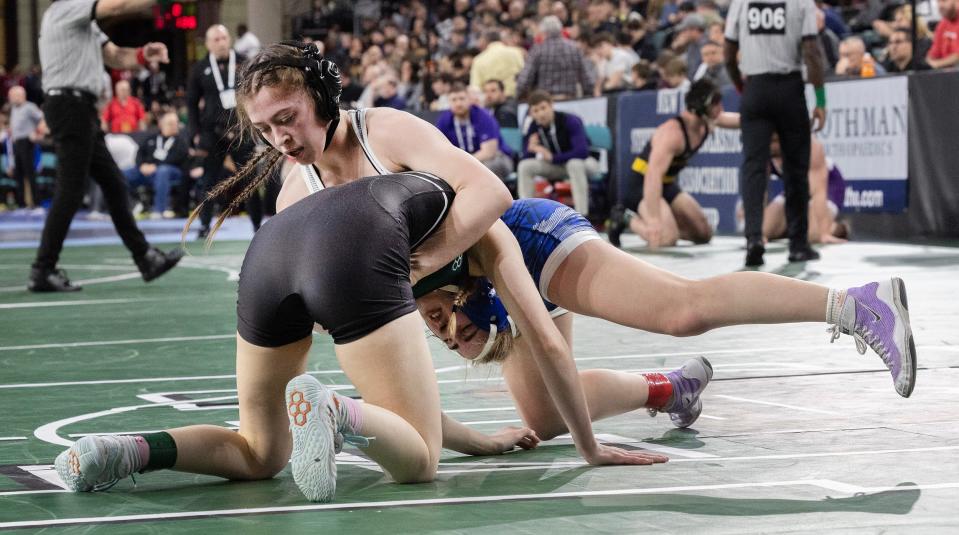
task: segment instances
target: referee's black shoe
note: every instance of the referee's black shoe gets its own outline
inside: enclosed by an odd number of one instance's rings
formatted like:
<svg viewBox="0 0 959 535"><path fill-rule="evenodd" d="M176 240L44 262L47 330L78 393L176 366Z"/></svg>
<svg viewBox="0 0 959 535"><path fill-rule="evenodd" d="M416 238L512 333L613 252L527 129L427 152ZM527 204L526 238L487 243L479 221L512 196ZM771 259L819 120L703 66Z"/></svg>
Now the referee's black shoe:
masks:
<svg viewBox="0 0 959 535"><path fill-rule="evenodd" d="M746 252L745 266L750 267L757 267L764 264L763 256L765 252L765 248L762 238L747 239Z"/></svg>
<svg viewBox="0 0 959 535"><path fill-rule="evenodd" d="M625 216L625 208L621 205L616 205L611 209L608 224L606 230L608 236L609 242L617 248L621 248L621 235L624 231L626 227Z"/></svg>
<svg viewBox="0 0 959 535"><path fill-rule="evenodd" d="M796 248L790 247L790 251L788 257L788 262L803 262L819 260L821 255L807 243L797 247Z"/></svg>
<svg viewBox="0 0 959 535"><path fill-rule="evenodd" d="M61 269L46 269L33 267L31 271L27 286L28 290L32 292L72 292L82 290L82 286L73 285L68 278L65 271Z"/></svg>
<svg viewBox="0 0 959 535"><path fill-rule="evenodd" d="M144 281L149 282L159 277L174 267L181 259L185 253L181 248L176 248L166 253L152 247L142 256L134 259Z"/></svg>

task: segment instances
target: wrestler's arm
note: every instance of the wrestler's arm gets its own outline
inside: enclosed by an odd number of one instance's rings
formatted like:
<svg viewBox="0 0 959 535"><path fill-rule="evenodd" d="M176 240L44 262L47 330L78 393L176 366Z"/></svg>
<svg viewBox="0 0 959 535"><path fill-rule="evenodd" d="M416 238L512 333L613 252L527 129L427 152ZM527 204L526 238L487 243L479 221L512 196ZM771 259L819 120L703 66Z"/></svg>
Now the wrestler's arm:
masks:
<svg viewBox="0 0 959 535"><path fill-rule="evenodd" d="M471 251L471 257L476 258L498 293L510 315L527 341L549 394L570 431L578 451L591 464L640 464L648 461L627 451L599 444L593 433L585 395L570 348L543 304L542 299L525 265L518 243L504 223L498 221Z"/></svg>
<svg viewBox="0 0 959 535"><path fill-rule="evenodd" d="M475 244L511 205L512 199L508 190L500 179L475 158L451 144L445 136L431 124L405 112L382 108L368 115L370 138L379 158L391 169L403 169L427 172L444 179L455 191L456 197L449 214L441 227L412 256L412 278L414 282L447 264Z"/></svg>
<svg viewBox="0 0 959 535"><path fill-rule="evenodd" d="M662 226L662 216L660 212L662 195L663 179L672 161L674 155L682 151L683 140L678 125L675 121L670 121L656 129L651 142L651 151L644 179L643 190L643 203L648 211L643 215L648 234L647 239L649 247L655 249L660 245L660 234Z"/></svg>
<svg viewBox="0 0 959 535"><path fill-rule="evenodd" d="M442 447L448 449L469 455L497 455L511 450L516 446L525 449L535 448L540 442L534 431L526 427L506 427L493 434L489 435L477 431L450 417L446 413L442 413Z"/></svg>
<svg viewBox="0 0 959 535"><path fill-rule="evenodd" d="M716 120L716 126L729 129L741 129L741 123L740 114L735 112L722 112Z"/></svg>
<svg viewBox="0 0 959 535"><path fill-rule="evenodd" d="M831 233L833 217L828 207L828 169L823 145L814 139L811 144L809 176L810 194L810 217L816 221L816 229L820 235L816 237L820 243L827 243L844 240L834 239Z"/></svg>

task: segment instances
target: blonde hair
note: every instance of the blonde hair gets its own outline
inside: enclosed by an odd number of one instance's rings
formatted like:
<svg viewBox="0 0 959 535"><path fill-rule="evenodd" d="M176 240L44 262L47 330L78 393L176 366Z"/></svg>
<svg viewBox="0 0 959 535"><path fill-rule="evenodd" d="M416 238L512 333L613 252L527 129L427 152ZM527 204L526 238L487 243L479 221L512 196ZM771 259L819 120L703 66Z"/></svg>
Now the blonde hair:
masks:
<svg viewBox="0 0 959 535"><path fill-rule="evenodd" d="M473 364L478 364L501 363L508 357L512 350L514 342L514 336L511 329L506 329L497 333L495 340L489 352L481 358L472 360ZM453 301L454 310L464 306L470 295L475 292L477 280L476 278L470 277L464 284L460 286L458 291L455 295ZM455 335L457 322L455 311L450 316L447 328L447 335L451 338Z"/></svg>

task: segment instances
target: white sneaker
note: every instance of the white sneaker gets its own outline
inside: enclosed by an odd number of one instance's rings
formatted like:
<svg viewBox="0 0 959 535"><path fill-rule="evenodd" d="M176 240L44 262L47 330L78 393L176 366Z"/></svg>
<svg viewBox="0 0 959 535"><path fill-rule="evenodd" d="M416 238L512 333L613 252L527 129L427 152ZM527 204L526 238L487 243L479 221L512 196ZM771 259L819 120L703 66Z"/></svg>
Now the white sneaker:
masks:
<svg viewBox="0 0 959 535"><path fill-rule="evenodd" d="M109 489L120 480L132 474L141 468L141 461L134 436L106 436L87 436L80 439L67 450L60 453L54 463L57 473L70 490L77 492L103 491Z"/></svg>
<svg viewBox="0 0 959 535"><path fill-rule="evenodd" d="M293 440L293 448L291 460L294 480L301 491L308 500L315 502L329 502L333 500L335 492L337 468L335 463L336 441L338 430L337 415L332 392L311 375L305 374L294 378L287 384L285 397Z"/></svg>

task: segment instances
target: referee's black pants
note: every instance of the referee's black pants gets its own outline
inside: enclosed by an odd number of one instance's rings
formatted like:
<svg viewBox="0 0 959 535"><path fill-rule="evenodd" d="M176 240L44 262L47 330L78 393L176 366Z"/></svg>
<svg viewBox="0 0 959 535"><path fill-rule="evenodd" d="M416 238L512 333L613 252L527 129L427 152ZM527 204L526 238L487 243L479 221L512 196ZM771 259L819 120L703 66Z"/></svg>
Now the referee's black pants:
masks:
<svg viewBox="0 0 959 535"><path fill-rule="evenodd" d="M107 149L92 95L81 97L68 92L60 95L47 95L43 105L44 115L54 141L57 158L57 173L54 197L46 219L34 267L40 269L54 269L72 220L83 200L88 175L100 186L113 223L124 244L135 258L143 256L149 248L148 242L137 227L129 206L126 180Z"/></svg>
<svg viewBox="0 0 959 535"><path fill-rule="evenodd" d="M809 187L808 178L810 151L810 118L806 104L804 83L799 73L785 75L771 74L749 76L747 80L740 105L742 138L744 158L741 175L741 190L745 219L745 236L749 241L762 239L762 223L770 158L771 133L778 132L782 154L786 220L791 252L808 247L808 215Z"/></svg>
<svg viewBox="0 0 959 535"><path fill-rule="evenodd" d="M36 181L35 150L35 144L28 138L23 138L13 141L14 169L12 178L16 184L15 197L17 205L22 208L27 207L33 208L39 203ZM28 200L26 193L28 187L31 194Z"/></svg>
<svg viewBox="0 0 959 535"><path fill-rule="evenodd" d="M227 175L223 166L227 154L231 157L237 170L246 164L253 155L253 143L246 139L240 140L225 134L221 135L213 132L201 133L200 149L207 151L203 165L203 177L199 186L202 201ZM255 192L247 199L246 208L253 224L254 230L258 230L263 216L263 208L259 192ZM214 212L214 203L206 203L200 215L201 226L206 229L210 228Z"/></svg>

